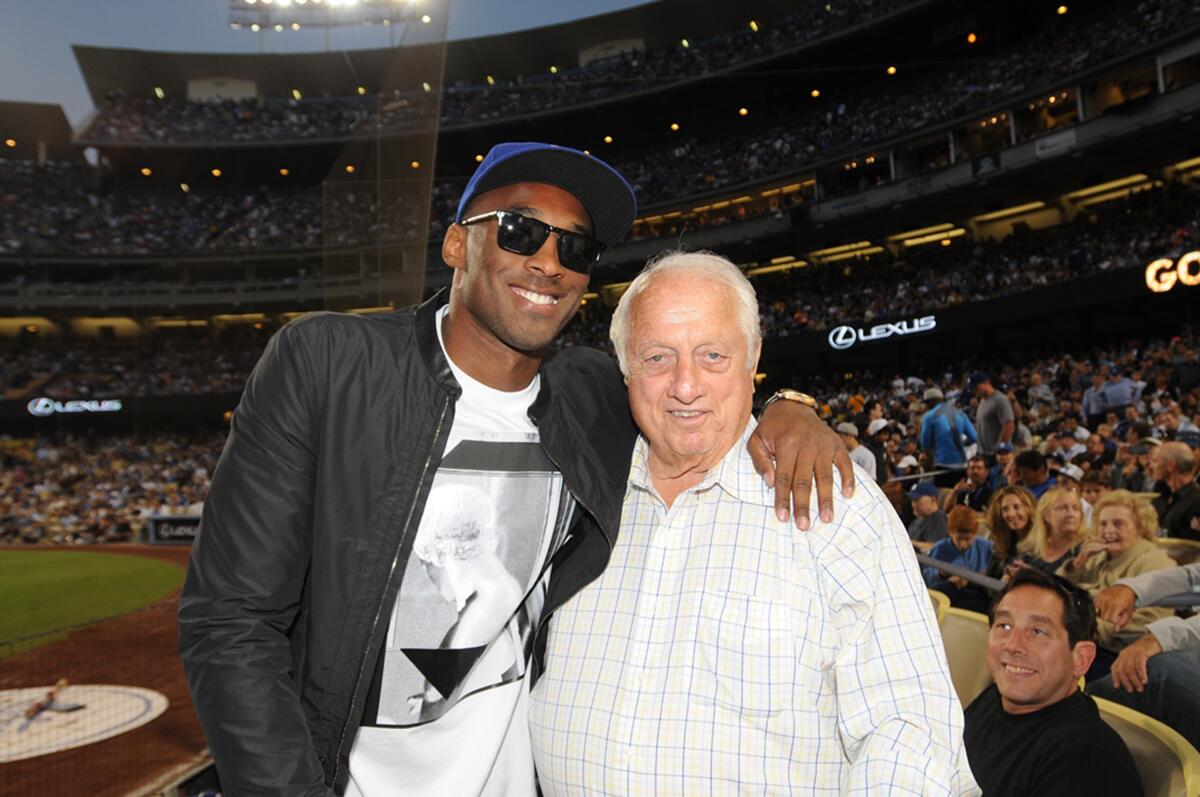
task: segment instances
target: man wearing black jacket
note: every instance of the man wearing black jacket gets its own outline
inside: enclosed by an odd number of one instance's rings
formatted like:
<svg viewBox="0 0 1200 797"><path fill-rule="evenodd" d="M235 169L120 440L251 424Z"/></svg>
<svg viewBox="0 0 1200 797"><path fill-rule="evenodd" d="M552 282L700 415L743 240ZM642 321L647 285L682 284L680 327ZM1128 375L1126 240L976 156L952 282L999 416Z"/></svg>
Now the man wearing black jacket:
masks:
<svg viewBox="0 0 1200 797"><path fill-rule="evenodd" d="M588 154L544 144L502 144L491 150L469 183L441 250L454 275L451 291L415 308L375 317L315 313L287 326L273 338L245 388L206 504L180 607L180 648L194 702L226 791L231 794L518 794L535 789L524 714L528 690L540 667L545 622L554 609L602 572L615 539L635 433L620 375L609 357L578 347L550 356L544 351L575 312L599 252L624 236L636 212L631 189L617 172ZM751 446L761 473L775 482L780 513L796 498L796 525L806 525L811 474L815 468L822 519L830 519L832 462L850 479L849 458L810 410L779 401Z"/></svg>

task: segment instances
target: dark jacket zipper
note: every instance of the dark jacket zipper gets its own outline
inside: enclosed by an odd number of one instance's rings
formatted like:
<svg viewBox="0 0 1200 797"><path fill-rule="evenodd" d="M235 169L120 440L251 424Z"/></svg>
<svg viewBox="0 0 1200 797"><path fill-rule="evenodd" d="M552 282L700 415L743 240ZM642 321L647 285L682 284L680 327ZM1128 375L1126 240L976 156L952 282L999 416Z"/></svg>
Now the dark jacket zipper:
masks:
<svg viewBox="0 0 1200 797"><path fill-rule="evenodd" d="M358 672L351 697L350 710L347 715L340 733L331 773L331 780L336 784L342 751L361 685L371 644L376 635L379 622L382 615L391 582L397 568L401 552L419 502L414 500L410 505L383 591L372 622L367 643L364 647ZM443 428L450 402L448 397L444 403L435 431L433 447L429 451L417 486L418 494L424 484Z"/></svg>

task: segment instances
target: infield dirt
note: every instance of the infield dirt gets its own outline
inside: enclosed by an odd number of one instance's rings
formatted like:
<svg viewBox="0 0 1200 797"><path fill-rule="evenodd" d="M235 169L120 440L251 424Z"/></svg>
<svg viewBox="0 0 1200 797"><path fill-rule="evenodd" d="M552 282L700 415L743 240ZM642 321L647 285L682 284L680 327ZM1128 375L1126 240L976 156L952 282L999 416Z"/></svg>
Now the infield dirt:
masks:
<svg viewBox="0 0 1200 797"><path fill-rule="evenodd" d="M0 689L40 686L64 677L77 684L124 684L152 689L165 695L171 704L165 714L140 728L94 744L0 766L0 792L5 795L119 797L141 793L200 760L206 744L196 719L177 654L176 615L179 595L177 591L144 609L69 632L64 639L4 659L0 668ZM190 548L181 547L131 545L101 545L78 549L50 549L69 557L75 550L101 551L154 558L185 568Z"/></svg>

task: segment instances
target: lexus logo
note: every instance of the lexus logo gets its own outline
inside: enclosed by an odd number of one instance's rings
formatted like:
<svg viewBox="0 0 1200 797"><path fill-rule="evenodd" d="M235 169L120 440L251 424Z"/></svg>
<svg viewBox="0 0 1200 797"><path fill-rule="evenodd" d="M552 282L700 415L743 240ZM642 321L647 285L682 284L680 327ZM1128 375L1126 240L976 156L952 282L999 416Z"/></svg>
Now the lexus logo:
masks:
<svg viewBox="0 0 1200 797"><path fill-rule="evenodd" d="M888 322L876 325L869 329L855 328L846 324L836 327L828 334L828 343L834 350L845 350L860 342L865 343L898 335L902 336L931 331L936 327L937 322L935 316L925 316L898 322Z"/></svg>
<svg viewBox="0 0 1200 797"><path fill-rule="evenodd" d="M32 415L39 417L47 417L51 415L55 412L54 402L48 398L43 397L31 400L27 406L28 412Z"/></svg>
<svg viewBox="0 0 1200 797"><path fill-rule="evenodd" d="M843 325L835 328L829 333L828 340L830 346L837 350L844 350L849 348L857 342L857 334L853 327L847 325Z"/></svg>
<svg viewBox="0 0 1200 797"><path fill-rule="evenodd" d="M65 402L57 401L47 397L40 397L27 402L27 412L36 417L48 417L58 413L107 413L120 412L123 407L121 399L91 400L70 400Z"/></svg>

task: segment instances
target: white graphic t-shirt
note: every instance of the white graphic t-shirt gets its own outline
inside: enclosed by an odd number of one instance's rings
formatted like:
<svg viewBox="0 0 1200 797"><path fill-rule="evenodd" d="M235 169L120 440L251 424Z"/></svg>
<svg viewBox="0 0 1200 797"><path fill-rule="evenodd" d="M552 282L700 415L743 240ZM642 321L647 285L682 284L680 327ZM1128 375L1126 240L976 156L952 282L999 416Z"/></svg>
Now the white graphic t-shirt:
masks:
<svg viewBox="0 0 1200 797"><path fill-rule="evenodd" d="M549 558L565 536L574 505L559 473L540 448L538 432L526 414L540 387L540 375L525 389L512 393L494 390L472 379L451 363L452 371L462 388L447 446L421 517L360 727L350 757L350 780L345 794L353 797L535 794L533 767L527 724L528 681L525 677L532 638L543 604ZM440 342L444 307L436 319Z"/></svg>

